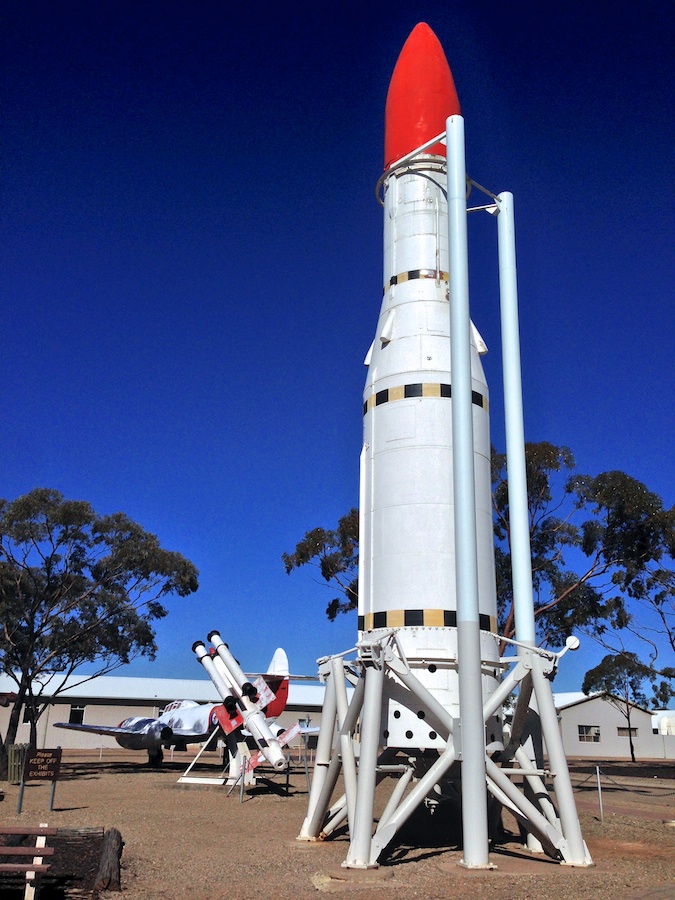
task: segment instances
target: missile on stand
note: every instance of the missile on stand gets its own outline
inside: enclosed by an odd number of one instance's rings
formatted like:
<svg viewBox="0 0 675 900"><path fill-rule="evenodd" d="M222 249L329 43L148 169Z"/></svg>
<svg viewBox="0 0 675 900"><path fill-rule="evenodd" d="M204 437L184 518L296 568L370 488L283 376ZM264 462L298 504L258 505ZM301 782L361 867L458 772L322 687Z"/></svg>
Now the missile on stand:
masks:
<svg viewBox="0 0 675 900"><path fill-rule="evenodd" d="M463 865L470 869L489 869L488 791L510 810L551 858L579 867L593 864L581 834L550 685L560 654L543 653L535 648L528 526L522 428L512 195L503 192L485 209L498 217L498 235L510 513L519 506L518 526L511 515L512 536L519 535L519 573L514 575L519 652L510 659L499 659L491 499L488 389L479 356L487 349L469 318L464 125L451 72L439 41L426 23L418 24L403 47L390 82L385 114L385 167L378 184L384 209L384 293L375 339L366 358L368 372L363 400L364 440L361 456L358 657L361 674L348 705L343 679L353 683L343 653L318 660L327 686L307 816L297 839L311 842L331 836L347 819L351 841L344 868L370 869L420 804L431 807L456 794L457 778L461 783ZM559 816L526 744L538 717L546 744ZM407 763L373 829L376 787L380 775L407 756ZM502 745L502 702L519 689L508 746ZM345 794L329 807L340 770L344 776ZM343 748L358 739L358 762ZM523 794L509 779L526 775ZM497 672L511 665L516 667L501 680ZM538 715L529 705L534 694Z"/></svg>
<svg viewBox="0 0 675 900"><path fill-rule="evenodd" d="M216 666L213 659L206 649L203 641L198 641L193 644L193 651L211 679L223 702L224 712L219 709L214 711L215 717L225 732L229 734L238 728L242 728L245 723L233 692L231 680L225 676Z"/></svg>
<svg viewBox="0 0 675 900"><path fill-rule="evenodd" d="M278 740L273 734L268 725L264 714L258 705L258 695L255 687L247 678L232 656L217 632L212 632L209 636L218 656L212 658L202 641L196 641L192 648L200 662L207 672L223 701L224 713L216 716L227 736L238 728L245 728L250 734L269 765L278 771L286 769L287 763Z"/></svg>
<svg viewBox="0 0 675 900"><path fill-rule="evenodd" d="M244 721L244 727L248 730L267 761L273 768L280 771L287 768L287 762L278 740L273 734L261 709L257 690L247 677L223 641L218 631L213 631L207 636L216 651L217 657L226 669L232 684L232 692L235 696ZM268 703L262 702L263 708Z"/></svg>
<svg viewBox="0 0 675 900"><path fill-rule="evenodd" d="M418 24L400 53L390 84L385 108L385 169L382 179L384 215L383 297L375 338L366 358L368 371L363 399L364 431L360 484L359 640L375 640L388 629L396 629L398 641L414 674L453 717L459 716L452 412L452 363L451 359L446 148L439 142L413 153L445 130L447 118L460 112L454 81L441 45L428 24ZM473 324L470 336L478 572L483 702L497 686L496 597L492 523L488 389L480 357L487 349ZM442 749L446 743L399 683L391 679L383 696L380 743L384 747ZM488 722L488 739L501 739L499 716Z"/></svg>

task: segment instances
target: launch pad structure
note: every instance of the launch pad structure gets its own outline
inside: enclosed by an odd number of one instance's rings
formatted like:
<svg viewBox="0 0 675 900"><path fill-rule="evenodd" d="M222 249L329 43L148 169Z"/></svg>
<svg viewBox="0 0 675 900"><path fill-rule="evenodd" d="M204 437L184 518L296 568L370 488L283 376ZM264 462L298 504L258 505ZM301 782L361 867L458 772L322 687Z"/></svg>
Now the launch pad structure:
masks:
<svg viewBox="0 0 675 900"><path fill-rule="evenodd" d="M490 869L489 848L504 807L526 832L528 847L572 867L593 865L581 832L551 688L561 655L579 645L573 637L559 653L536 648L524 441L513 201L512 193L491 194L466 175L464 125L447 61L434 33L423 22L415 28L402 51L390 85L385 118L385 172L377 186L384 188L385 228L384 296L375 340L366 360L369 370L364 397L364 446L361 465L359 597L359 640L351 651L318 660L326 691L308 810L297 840L322 841L346 824L349 831L348 869L371 869L415 810L448 802L461 814L463 866ZM490 483L487 387L479 358L484 346L469 317L467 214L484 210L497 220L508 487L516 641L497 635ZM419 106L440 96L449 111L431 131L419 132ZM394 786L374 828L376 785L390 777ZM488 198L484 205L467 208L467 196L474 187ZM511 724L504 721L503 705L515 693ZM415 143L399 120L402 111L414 125ZM340 772L345 794L332 801ZM500 656L503 643L513 646L512 655ZM419 80L436 78L430 91Z"/></svg>

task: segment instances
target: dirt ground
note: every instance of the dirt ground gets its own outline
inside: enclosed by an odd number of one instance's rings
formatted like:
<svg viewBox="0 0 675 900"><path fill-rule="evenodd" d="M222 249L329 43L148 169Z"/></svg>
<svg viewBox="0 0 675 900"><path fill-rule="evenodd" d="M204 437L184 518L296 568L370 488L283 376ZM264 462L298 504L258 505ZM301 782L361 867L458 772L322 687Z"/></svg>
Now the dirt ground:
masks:
<svg viewBox="0 0 675 900"><path fill-rule="evenodd" d="M348 836L342 832L328 842L307 844L295 840L307 811L307 783L303 769L292 771L289 796L284 795L284 779L277 776L278 787L249 787L241 802L238 788L227 797L227 788L177 785L177 779L189 761L185 754L177 754L159 770L146 768L143 754L123 751L88 752L65 751L53 811L49 811L50 786L36 783L26 784L22 814L16 814L18 787L5 784L0 820L4 824L36 825L43 821L80 837L75 851L60 850L72 868L76 859L84 865L99 853L101 829L118 828L124 840L122 867L123 896L131 900L202 900L218 898L309 898L323 892L343 896L357 892L364 897L453 898L474 894L497 900L528 898L559 900L578 897L664 900L675 896L675 765L601 763L603 819L601 823L594 762L573 761L570 765L584 835L595 865L589 868L566 867L522 849L514 821L504 820L513 838L490 855L494 870L469 871L457 865L461 857L451 825L442 814L433 819L424 814L410 821L374 872L366 873L340 868L348 849ZM92 876L82 877L79 882L66 879L45 885L44 897L92 897ZM198 774L215 776L221 771L215 753ZM121 894L106 892L99 897L112 900ZM99 843L86 849L88 834ZM0 897L11 896L0 886Z"/></svg>

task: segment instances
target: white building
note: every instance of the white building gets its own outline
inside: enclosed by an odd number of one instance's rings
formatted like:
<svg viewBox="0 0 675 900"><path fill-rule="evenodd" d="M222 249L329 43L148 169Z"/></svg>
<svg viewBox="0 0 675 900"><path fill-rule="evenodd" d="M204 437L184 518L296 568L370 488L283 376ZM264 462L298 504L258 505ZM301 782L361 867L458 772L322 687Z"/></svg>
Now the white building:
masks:
<svg viewBox="0 0 675 900"><path fill-rule="evenodd" d="M636 759L675 759L675 734L663 734L658 732L658 716L653 716L652 712L631 703L630 716L630 727L625 712L625 702L604 693L588 696L581 694L556 694L555 699L566 754L570 757L586 757L607 759L630 759L630 738L632 738Z"/></svg>
<svg viewBox="0 0 675 900"><path fill-rule="evenodd" d="M117 748L114 738L95 734L54 728L56 722L114 726L130 716L157 717L171 701L183 699L212 703L221 702L212 681L203 680L102 676L80 683L81 678L70 677L65 688L45 710L38 723L38 748L60 746L66 749ZM290 683L288 705L276 722L286 728L310 716L312 726L320 725L324 688L321 684ZM11 711L11 704L6 707L0 705L0 734L5 736ZM16 686L6 675L0 675L0 698L16 690ZM25 720L19 727L15 743L27 743L29 739L29 724ZM54 676L53 683L45 688L45 696L62 683L63 677Z"/></svg>
<svg viewBox="0 0 675 900"><path fill-rule="evenodd" d="M200 702L218 702L219 698L211 680L204 680L102 676L80 684L78 678L70 678L69 685L45 711L38 724L38 746L71 749L113 748L117 746L112 737L53 728L55 721L97 725L114 725L131 716L157 717L166 705L176 699L188 699ZM569 757L612 759L630 759L628 724L625 716L602 694L587 696L580 692L554 694L554 700L558 713L565 751ZM633 705L630 725L637 759L675 759L675 711L655 714ZM310 718L312 726L320 726L324 692L324 685L290 682L288 706L277 722L285 727ZM0 706L0 734L5 735L12 707ZM16 685L6 676L0 674L0 696L11 693ZM25 722L20 725L16 743L27 743L29 738L29 725ZM55 675L52 688L63 680Z"/></svg>

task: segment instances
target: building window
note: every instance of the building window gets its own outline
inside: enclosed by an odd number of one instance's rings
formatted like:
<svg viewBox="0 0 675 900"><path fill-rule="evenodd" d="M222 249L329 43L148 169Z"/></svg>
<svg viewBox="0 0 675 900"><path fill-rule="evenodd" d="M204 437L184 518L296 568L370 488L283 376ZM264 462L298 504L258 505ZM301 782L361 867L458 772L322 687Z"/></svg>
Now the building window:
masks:
<svg viewBox="0 0 675 900"><path fill-rule="evenodd" d="M638 734L638 727L617 727L617 733L619 737L628 737L637 738Z"/></svg>
<svg viewBox="0 0 675 900"><path fill-rule="evenodd" d="M69 720L68 720L70 724L83 724L84 718L85 706L75 705L71 705L70 709Z"/></svg>
<svg viewBox="0 0 675 900"><path fill-rule="evenodd" d="M594 725L578 725L578 736L580 742L587 742L596 743L600 742L600 726Z"/></svg>

